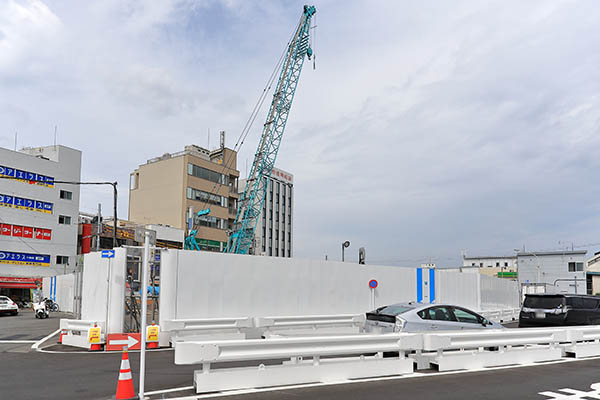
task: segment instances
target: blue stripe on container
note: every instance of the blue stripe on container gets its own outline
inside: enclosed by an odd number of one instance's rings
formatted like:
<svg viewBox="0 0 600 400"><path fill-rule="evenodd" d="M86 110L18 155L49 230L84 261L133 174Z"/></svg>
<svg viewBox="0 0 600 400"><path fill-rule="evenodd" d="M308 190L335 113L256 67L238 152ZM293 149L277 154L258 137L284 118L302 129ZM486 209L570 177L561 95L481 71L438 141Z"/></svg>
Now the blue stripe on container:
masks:
<svg viewBox="0 0 600 400"><path fill-rule="evenodd" d="M429 272L429 297L430 303L434 303L435 299L435 269L430 269Z"/></svg>
<svg viewBox="0 0 600 400"><path fill-rule="evenodd" d="M423 283L422 268L417 268L417 302L422 302L423 298Z"/></svg>

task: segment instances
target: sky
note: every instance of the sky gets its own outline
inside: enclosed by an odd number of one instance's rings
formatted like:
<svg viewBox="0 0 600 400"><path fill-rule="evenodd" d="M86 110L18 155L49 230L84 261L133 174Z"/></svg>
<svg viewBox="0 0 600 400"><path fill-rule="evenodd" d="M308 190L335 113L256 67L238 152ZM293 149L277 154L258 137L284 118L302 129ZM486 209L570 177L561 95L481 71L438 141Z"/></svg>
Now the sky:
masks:
<svg viewBox="0 0 600 400"><path fill-rule="evenodd" d="M370 1L316 1L317 14L312 32L315 61L305 63L276 164L294 175L295 199L294 254L299 258L340 260L342 242L350 240L345 260L357 259L360 246L366 249L367 263L408 266L429 262L445 267L461 265L461 255L512 255L517 247L531 250L588 249L591 253L600 249L600 187L598 183L600 132L600 7L596 1ZM49 0L0 0L0 147L13 148L17 131L17 147L52 145L56 126L57 143L83 151L82 181L119 181L119 217L127 217L129 173L149 159L194 144L206 147L217 147L219 130L227 131L227 146L233 147L300 17L304 1L199 0L107 0L92 2ZM99 202L108 214L112 208L111 188L82 188L81 211L94 213ZM246 175L246 160L251 163L267 110L267 100L238 156L238 170Z"/></svg>

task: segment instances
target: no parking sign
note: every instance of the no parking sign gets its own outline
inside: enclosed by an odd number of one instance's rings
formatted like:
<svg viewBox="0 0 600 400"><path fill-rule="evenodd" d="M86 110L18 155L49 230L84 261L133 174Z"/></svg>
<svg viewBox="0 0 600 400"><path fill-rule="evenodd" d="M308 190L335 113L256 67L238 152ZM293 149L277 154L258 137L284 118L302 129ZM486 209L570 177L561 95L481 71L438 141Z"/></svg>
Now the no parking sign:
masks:
<svg viewBox="0 0 600 400"><path fill-rule="evenodd" d="M378 284L377 280L373 279L369 281L369 286L372 290L373 289L377 288Z"/></svg>

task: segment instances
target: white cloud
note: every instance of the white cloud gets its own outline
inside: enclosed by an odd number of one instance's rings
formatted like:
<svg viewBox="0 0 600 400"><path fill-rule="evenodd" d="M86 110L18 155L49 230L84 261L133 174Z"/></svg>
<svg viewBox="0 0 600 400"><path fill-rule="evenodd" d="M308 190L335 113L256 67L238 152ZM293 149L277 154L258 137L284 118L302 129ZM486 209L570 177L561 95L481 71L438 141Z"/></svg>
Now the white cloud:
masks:
<svg viewBox="0 0 600 400"><path fill-rule="evenodd" d="M549 248L560 240L591 243L598 234L597 208L592 200L600 194L595 182L600 161L593 155L600 142L599 62L599 11L593 2L489 2L382 2L371 8L363 2L342 1L317 3L316 70L306 62L277 163L296 178L296 247L298 256L337 256L341 240L352 240L351 252L364 245L371 259L410 264L432 256L445 266L457 262L461 248L477 252L504 252L518 246ZM60 142L83 150L84 179L119 180L121 199L125 199L129 172L149 158L182 149L186 143L206 144L206 132L227 131L229 144L233 144L299 16L303 2L183 1L150 2L113 0L100 2L9 2L0 12L0 50L0 104L0 146L12 147L12 133L18 129L22 145L42 145L50 142L54 125L58 124ZM260 115L237 161L243 173L246 159L252 160L266 108ZM82 209L94 210L99 199L111 210L111 193L91 192L82 195ZM121 200L119 214L126 215L127 203Z"/></svg>

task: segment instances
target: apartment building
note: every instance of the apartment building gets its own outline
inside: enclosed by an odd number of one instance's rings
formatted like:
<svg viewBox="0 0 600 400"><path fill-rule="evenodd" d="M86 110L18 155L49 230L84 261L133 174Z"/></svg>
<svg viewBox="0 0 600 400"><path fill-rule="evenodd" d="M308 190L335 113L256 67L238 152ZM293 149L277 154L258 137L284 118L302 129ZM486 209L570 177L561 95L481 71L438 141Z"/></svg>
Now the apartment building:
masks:
<svg viewBox="0 0 600 400"><path fill-rule="evenodd" d="M224 146L224 133L221 134L221 148L211 151L195 145L187 145L182 152L164 155L149 160L130 174L129 209L128 220L141 225L159 224L181 229L188 229L188 216L193 216L193 226L198 227L197 240L202 250L219 252L225 249L228 239L227 233L235 221L238 197L238 187L237 152ZM209 215L197 216L198 210L210 209Z"/></svg>
<svg viewBox="0 0 600 400"><path fill-rule="evenodd" d="M262 208L261 215L257 223L255 233L254 244L251 249L252 254L280 257L293 257L293 228L294 220L293 216L294 204L294 198L293 175L290 173L274 167L268 183L266 197ZM244 178L240 182L240 197L244 189L246 181Z"/></svg>

